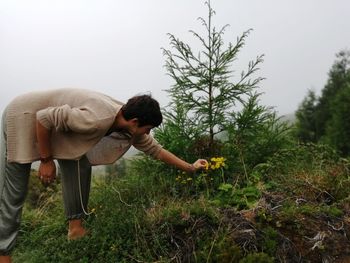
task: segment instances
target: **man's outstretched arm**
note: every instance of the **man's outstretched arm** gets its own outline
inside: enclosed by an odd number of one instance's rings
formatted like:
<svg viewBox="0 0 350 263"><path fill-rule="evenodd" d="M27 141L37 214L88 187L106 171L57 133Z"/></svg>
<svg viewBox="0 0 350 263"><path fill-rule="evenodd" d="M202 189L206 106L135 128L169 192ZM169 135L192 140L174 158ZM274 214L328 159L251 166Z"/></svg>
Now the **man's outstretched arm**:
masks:
<svg viewBox="0 0 350 263"><path fill-rule="evenodd" d="M183 171L191 173L195 172L196 170L203 169L207 165L207 161L204 159L199 159L192 164L189 163L181 159L175 155L168 151L164 149L162 149L159 153L156 158L160 160L167 164L172 165Z"/></svg>

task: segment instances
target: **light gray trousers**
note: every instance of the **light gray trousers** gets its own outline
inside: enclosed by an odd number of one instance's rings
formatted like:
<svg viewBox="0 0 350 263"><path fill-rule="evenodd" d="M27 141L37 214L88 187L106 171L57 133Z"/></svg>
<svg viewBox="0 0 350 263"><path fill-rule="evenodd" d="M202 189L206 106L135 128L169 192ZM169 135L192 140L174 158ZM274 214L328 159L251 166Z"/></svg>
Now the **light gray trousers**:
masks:
<svg viewBox="0 0 350 263"><path fill-rule="evenodd" d="M8 255L14 247L19 230L22 211L26 195L28 191L28 185L31 167L31 163L23 164L12 162L7 162L7 156L6 143L7 139L6 128L6 111L2 118L2 127L0 137L0 255ZM89 196L91 180L91 166L85 155L79 162L74 160L57 160L61 169L62 179L62 188L65 211L68 220L82 218L84 215L82 207L87 211L87 205ZM80 189L79 191L78 163L80 171ZM82 201L80 197L80 190L81 190Z"/></svg>

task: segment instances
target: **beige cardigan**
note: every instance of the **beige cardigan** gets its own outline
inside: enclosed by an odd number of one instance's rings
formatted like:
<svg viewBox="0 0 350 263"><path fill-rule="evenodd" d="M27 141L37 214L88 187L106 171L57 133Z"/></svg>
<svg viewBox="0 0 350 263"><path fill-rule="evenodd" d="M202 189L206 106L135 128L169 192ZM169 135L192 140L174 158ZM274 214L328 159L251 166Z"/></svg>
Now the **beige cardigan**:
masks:
<svg viewBox="0 0 350 263"><path fill-rule="evenodd" d="M9 162L28 163L38 160L39 158L36 135L36 120L38 119L42 125L51 130L51 148L53 157L57 159L78 159L86 153L92 165L112 163L118 159L128 150L131 145L149 155L156 157L162 148L155 139L150 135L146 135L139 137L133 137L126 133L113 133L108 136L105 135L112 125L116 116L123 104L106 95L96 92L87 90L66 88L54 90L27 93L16 98L8 105L6 110L7 142L7 158Z"/></svg>

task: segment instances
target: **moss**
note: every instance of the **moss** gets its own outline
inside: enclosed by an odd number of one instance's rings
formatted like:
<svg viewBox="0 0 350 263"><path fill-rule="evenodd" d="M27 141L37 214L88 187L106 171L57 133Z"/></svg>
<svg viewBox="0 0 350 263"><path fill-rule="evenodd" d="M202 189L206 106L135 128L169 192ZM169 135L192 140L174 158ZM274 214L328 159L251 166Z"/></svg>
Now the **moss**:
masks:
<svg viewBox="0 0 350 263"><path fill-rule="evenodd" d="M278 233L275 229L271 227L268 227L263 230L264 236L264 238L262 246L263 251L270 255L275 255L276 250L278 242Z"/></svg>
<svg viewBox="0 0 350 263"><path fill-rule="evenodd" d="M237 246L227 233L223 232L224 233L220 233L218 237L212 235L208 235L200 240L197 244L197 248L193 255L193 262L208 262L238 262L242 257L242 252L239 246Z"/></svg>
<svg viewBox="0 0 350 263"><path fill-rule="evenodd" d="M244 258L239 261L239 263L258 263L256 262L263 263L272 263L274 262L274 258L264 253L252 253L254 254L249 254Z"/></svg>
<svg viewBox="0 0 350 263"><path fill-rule="evenodd" d="M340 209L334 206L322 206L321 208L321 212L323 212L329 216L335 217L339 217L343 215L343 211Z"/></svg>

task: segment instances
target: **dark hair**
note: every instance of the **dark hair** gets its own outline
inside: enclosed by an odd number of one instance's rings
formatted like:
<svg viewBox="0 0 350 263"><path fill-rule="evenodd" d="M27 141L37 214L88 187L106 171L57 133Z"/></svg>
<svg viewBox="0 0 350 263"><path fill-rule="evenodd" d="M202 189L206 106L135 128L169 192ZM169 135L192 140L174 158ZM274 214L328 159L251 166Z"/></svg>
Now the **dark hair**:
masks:
<svg viewBox="0 0 350 263"><path fill-rule="evenodd" d="M162 121L162 112L161 114L159 103L149 95L138 95L140 96L135 96L129 99L125 105L123 105L122 110L123 117L127 120L134 119L132 118L137 118L139 122L139 127L147 125L152 125L154 128L160 125Z"/></svg>

